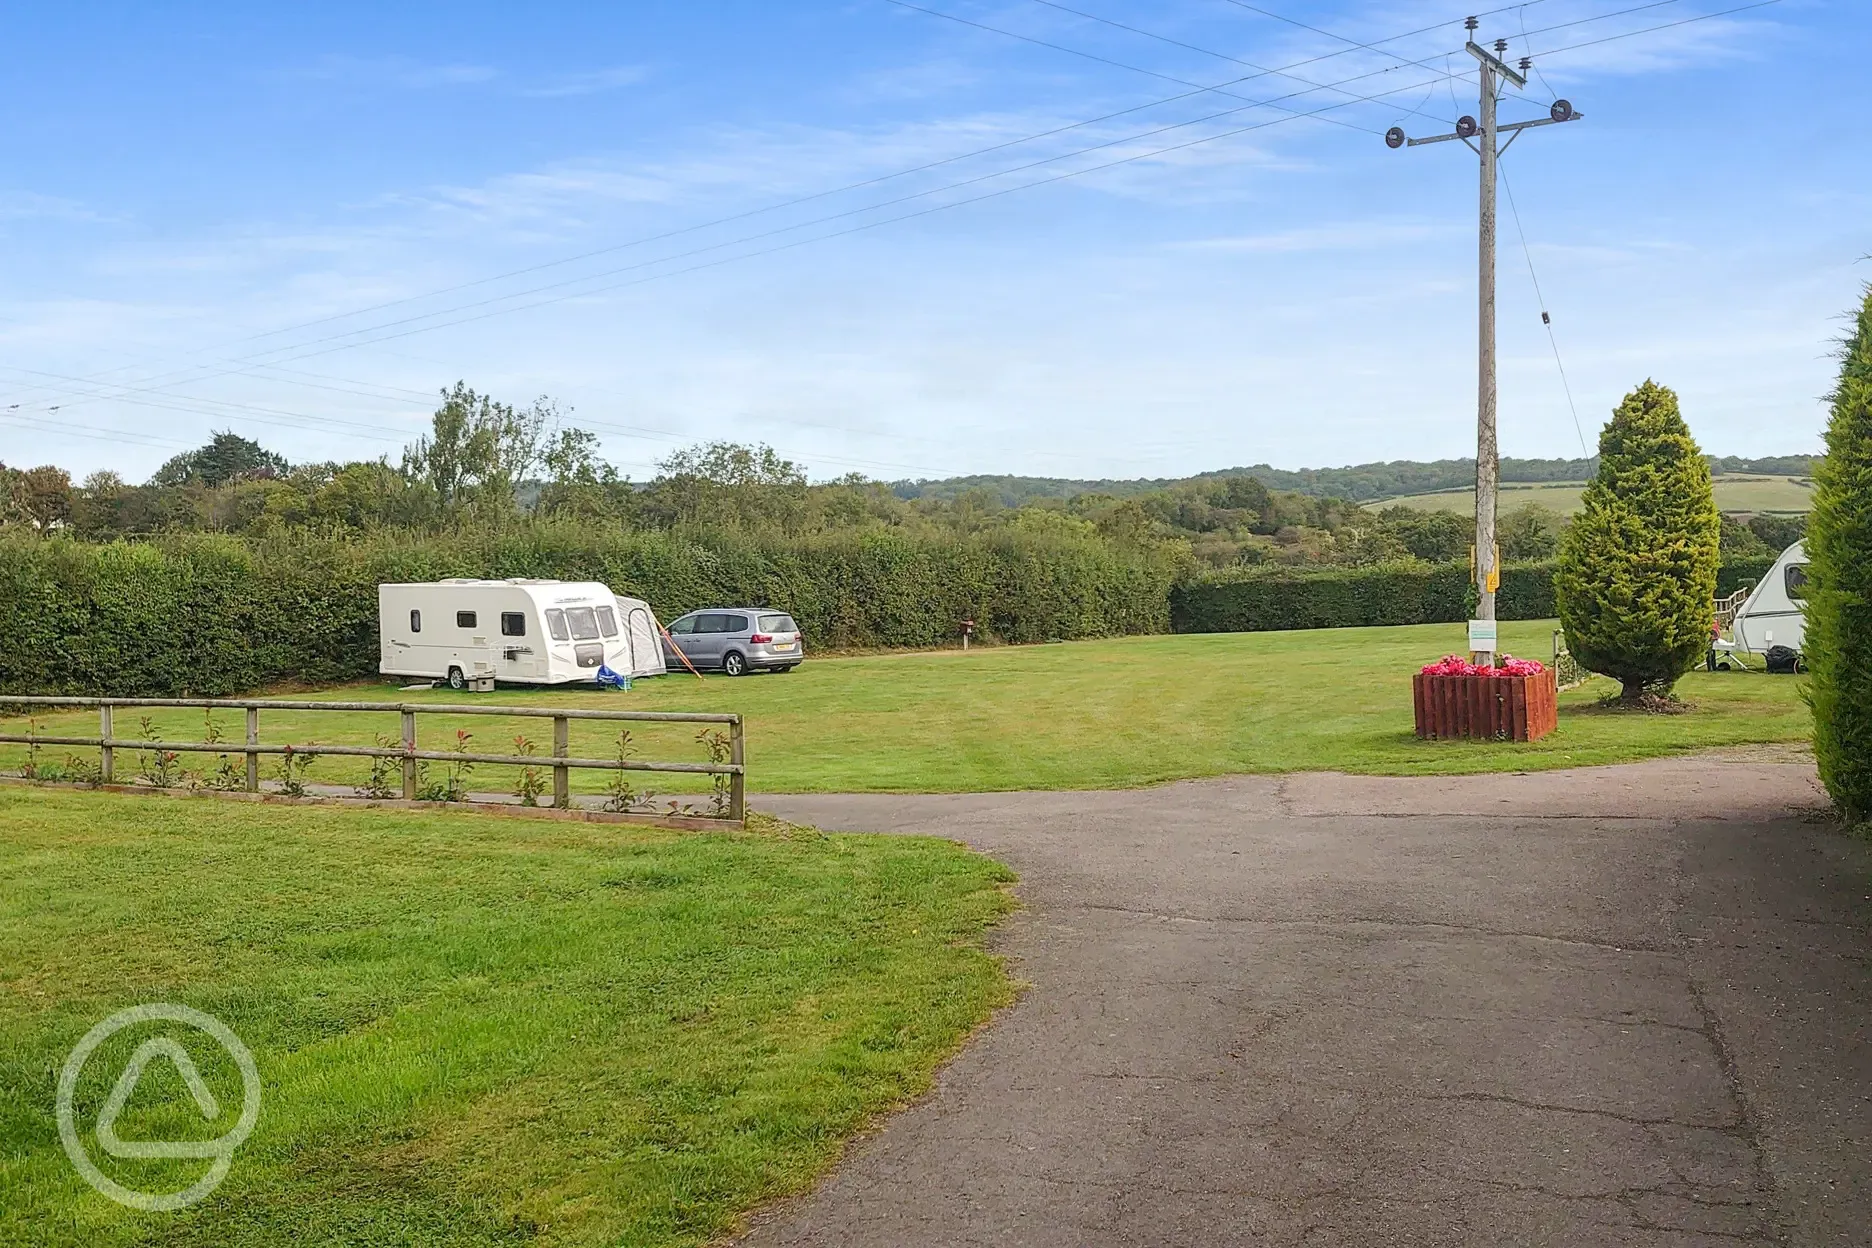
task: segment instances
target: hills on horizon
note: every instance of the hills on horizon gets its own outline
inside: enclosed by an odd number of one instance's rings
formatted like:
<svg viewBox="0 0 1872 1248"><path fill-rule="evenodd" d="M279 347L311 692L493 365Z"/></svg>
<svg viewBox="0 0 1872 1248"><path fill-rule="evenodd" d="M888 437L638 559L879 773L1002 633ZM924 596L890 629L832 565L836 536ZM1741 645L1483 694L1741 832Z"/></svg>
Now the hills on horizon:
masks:
<svg viewBox="0 0 1872 1248"><path fill-rule="evenodd" d="M1332 468L1287 470L1263 464L1210 471L1186 477L1088 480L988 474L939 479L901 480L890 484L897 497L951 500L973 490L984 490L1008 508L1041 498L1069 498L1087 493L1124 497L1191 483L1245 476L1255 478L1271 489L1363 503L1475 486L1475 460L1469 458L1428 461L1387 461ZM1584 482L1597 471L1598 459L1529 459L1505 457L1500 461L1502 483ZM1714 475L1810 476L1818 455L1788 455L1766 457L1706 456Z"/></svg>

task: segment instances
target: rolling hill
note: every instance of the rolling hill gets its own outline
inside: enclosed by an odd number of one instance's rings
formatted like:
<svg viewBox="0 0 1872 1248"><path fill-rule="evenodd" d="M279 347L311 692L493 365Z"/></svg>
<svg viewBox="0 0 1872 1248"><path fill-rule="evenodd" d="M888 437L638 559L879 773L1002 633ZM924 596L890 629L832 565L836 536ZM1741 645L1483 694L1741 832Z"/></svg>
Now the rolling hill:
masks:
<svg viewBox="0 0 1872 1248"><path fill-rule="evenodd" d="M1714 479L1716 501L1721 510L1731 513L1799 514L1810 509L1812 488L1811 479L1804 476L1776 476L1745 474L1719 474ZM1583 481L1540 483L1502 483L1499 506L1504 510L1525 503L1536 503L1566 515L1578 511ZM1364 504L1369 508L1401 506L1422 510L1474 511L1474 489L1452 489L1390 498Z"/></svg>
<svg viewBox="0 0 1872 1248"><path fill-rule="evenodd" d="M1389 461L1334 468L1286 470L1262 464L1211 471L1184 478L1075 479L990 475L894 482L890 488L900 497L951 500L970 491L982 491L1005 507L1014 507L1039 498L1068 498L1083 494L1136 495L1188 483L1246 476L1256 478L1270 489L1341 498L1363 503L1437 496L1444 492L1469 490L1476 472L1472 458L1433 461ZM1508 457L1501 460L1501 478L1505 486L1571 485L1574 490L1597 469L1595 459L1523 459ZM1797 455L1757 458L1709 456L1712 471L1723 476L1806 477L1812 473L1815 456ZM1754 507L1737 501L1732 510L1806 510L1806 502L1789 502L1786 495L1777 495L1786 505Z"/></svg>

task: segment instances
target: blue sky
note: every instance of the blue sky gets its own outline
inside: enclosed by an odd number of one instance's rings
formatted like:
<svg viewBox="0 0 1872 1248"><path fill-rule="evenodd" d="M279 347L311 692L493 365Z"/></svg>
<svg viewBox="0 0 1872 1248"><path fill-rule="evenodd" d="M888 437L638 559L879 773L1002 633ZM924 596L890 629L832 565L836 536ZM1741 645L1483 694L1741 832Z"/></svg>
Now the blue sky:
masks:
<svg viewBox="0 0 1872 1248"><path fill-rule="evenodd" d="M883 0L671 3L12 6L0 23L9 69L0 134L0 460L145 476L174 452L230 427L300 460L395 455L424 426L436 389L458 379L517 403L550 394L635 478L679 445L714 438L769 442L822 477L1011 472L1072 477L1174 475L1263 460L1291 468L1473 452L1476 167L1458 144L1388 151L1375 132L1436 133L1476 105L1458 6L1426 1L916 0L975 27ZM1816 450L1840 316L1872 273L1872 74L1872 4L1788 1L1536 58L1541 74L1503 118L1537 117L1561 93L1587 120L1528 133L1503 162L1589 442L1620 394L1649 375L1675 387L1706 450L1749 455ZM1505 198L1500 255L1503 453L1568 456L1581 448ZM1518 57L1720 12L1738 0L1644 0L1543 0L1482 18Z"/></svg>

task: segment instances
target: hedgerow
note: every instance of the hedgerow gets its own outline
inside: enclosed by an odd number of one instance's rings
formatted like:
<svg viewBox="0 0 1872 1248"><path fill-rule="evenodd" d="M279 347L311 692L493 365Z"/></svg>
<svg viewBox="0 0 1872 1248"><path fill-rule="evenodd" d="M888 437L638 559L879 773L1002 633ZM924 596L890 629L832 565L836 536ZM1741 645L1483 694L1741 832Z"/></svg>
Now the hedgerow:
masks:
<svg viewBox="0 0 1872 1248"><path fill-rule="evenodd" d="M1811 675L1808 692L1815 719L1815 753L1820 777L1844 818L1861 827L1872 821L1872 287L1868 289L1842 353L1842 367L1826 435L1827 455L1816 472L1813 510L1806 539L1809 582L1804 652Z"/></svg>
<svg viewBox="0 0 1872 1248"><path fill-rule="evenodd" d="M376 586L385 581L426 581L448 576L524 576L597 581L650 602L664 619L706 605L774 605L794 613L810 640L827 647L933 646L957 638L961 620L974 620L979 634L1011 642L1166 631L1171 565L1094 540L1013 534L977 538L911 537L885 532L847 533L782 542L594 532L577 526L544 524L490 533L439 537L318 538L301 535L267 541L196 534L105 544L14 536L0 540L0 692L223 696L287 682L326 683L373 675L378 661Z"/></svg>
<svg viewBox="0 0 1872 1248"><path fill-rule="evenodd" d="M485 535L333 539L298 536L262 541L199 534L95 545L61 537L0 536L0 692L220 696L286 684L325 684L373 675L377 664L376 586L382 581L424 581L449 576L536 576L598 580L651 602L663 619L709 604L775 605L791 611L819 647L928 647L955 640L962 619L975 620L978 635L1010 642L1142 633L1257 630L1459 621L1465 617L1466 566L1420 564L1304 571L1263 568L1217 574L1173 588L1171 567L1094 540L1003 532L980 538L924 538L879 531L765 543L723 535L696 540L657 533L610 535L545 523ZM1546 618L1554 612L1550 565L1508 566L1497 605L1504 618ZM1724 565L1721 593L1760 577L1772 560L1747 560Z"/></svg>
<svg viewBox="0 0 1872 1248"><path fill-rule="evenodd" d="M1252 568L1206 576L1176 586L1171 593L1171 624L1175 632L1253 631L1459 622L1466 619L1470 572L1466 563L1433 564L1413 562L1364 567L1303 570L1284 568ZM1499 618L1512 620L1552 618L1556 613L1553 563L1510 564L1504 568L1496 605ZM1723 565L1717 578L1719 595L1753 584L1772 566L1774 557L1737 559Z"/></svg>

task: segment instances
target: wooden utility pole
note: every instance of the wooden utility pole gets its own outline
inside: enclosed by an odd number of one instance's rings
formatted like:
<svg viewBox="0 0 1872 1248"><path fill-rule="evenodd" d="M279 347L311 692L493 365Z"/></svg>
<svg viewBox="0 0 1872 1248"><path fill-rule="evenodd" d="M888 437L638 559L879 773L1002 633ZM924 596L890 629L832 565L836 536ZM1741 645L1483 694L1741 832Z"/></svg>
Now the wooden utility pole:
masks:
<svg viewBox="0 0 1872 1248"><path fill-rule="evenodd" d="M1496 600L1499 577L1496 525L1499 476L1497 423L1498 399L1496 356L1496 204L1498 159L1525 129L1580 119L1567 100L1557 100L1551 105L1549 118L1498 125L1498 106L1501 80L1525 89L1530 59L1522 58L1519 72L1502 61L1508 41L1496 39L1493 54L1473 41L1478 19L1470 16L1465 23L1472 35L1465 48L1480 65L1479 121L1470 115L1460 118L1453 133L1423 138L1408 138L1400 127L1392 127L1384 138L1391 149L1457 140L1469 145L1481 158L1478 245L1478 379L1474 562L1477 604L1470 628L1471 662L1493 666L1497 655ZM1511 134L1507 144L1497 144L1503 132Z"/></svg>
<svg viewBox="0 0 1872 1248"><path fill-rule="evenodd" d="M1481 52L1472 41L1467 44L1480 63L1480 128L1478 138L1481 172L1479 220L1478 385L1474 560L1478 600L1473 619L1491 626L1487 629L1472 629L1471 662L1492 667L1497 647L1494 631L1499 574L1496 564L1496 519L1499 464L1497 428L1496 304L1497 80L1495 68L1500 60ZM1498 41L1497 52L1505 51L1505 41ZM1517 78L1516 86L1525 86L1525 78Z"/></svg>

